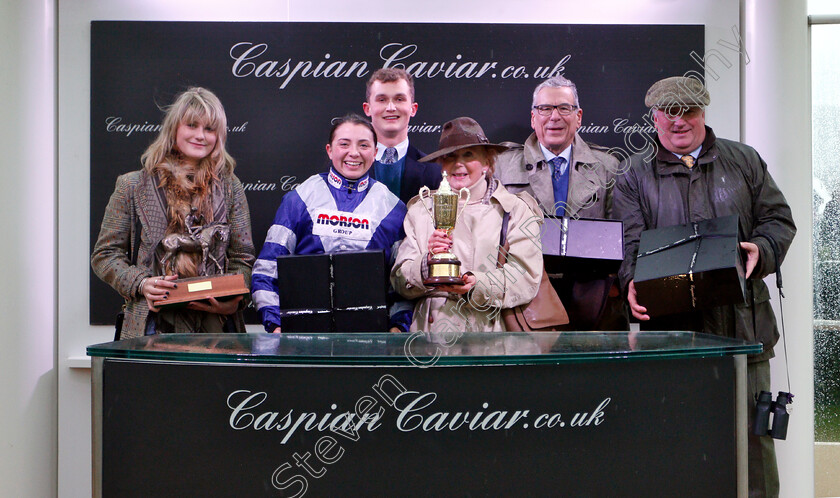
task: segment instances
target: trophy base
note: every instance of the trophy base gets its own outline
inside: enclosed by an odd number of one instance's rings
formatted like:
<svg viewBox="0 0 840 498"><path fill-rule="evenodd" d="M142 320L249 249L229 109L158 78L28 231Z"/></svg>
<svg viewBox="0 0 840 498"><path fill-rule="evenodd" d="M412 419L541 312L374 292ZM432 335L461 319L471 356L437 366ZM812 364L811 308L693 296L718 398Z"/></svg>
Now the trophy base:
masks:
<svg viewBox="0 0 840 498"><path fill-rule="evenodd" d="M172 309L185 306L190 302L198 301L213 298L220 300L229 299L239 295L247 295L250 291L245 285L244 276L240 274L227 274L209 277L196 277L174 280L178 287L170 290L168 298L163 302L158 302L158 309Z"/></svg>
<svg viewBox="0 0 840 498"><path fill-rule="evenodd" d="M447 253L434 255L428 265L429 269L429 277L423 280L424 286L431 287L449 285L464 285L465 283L460 274L460 261L454 255Z"/></svg>
<svg viewBox="0 0 840 498"><path fill-rule="evenodd" d="M448 285L464 285L465 283L463 279L459 277L429 277L423 281L423 284L428 287L432 287Z"/></svg>

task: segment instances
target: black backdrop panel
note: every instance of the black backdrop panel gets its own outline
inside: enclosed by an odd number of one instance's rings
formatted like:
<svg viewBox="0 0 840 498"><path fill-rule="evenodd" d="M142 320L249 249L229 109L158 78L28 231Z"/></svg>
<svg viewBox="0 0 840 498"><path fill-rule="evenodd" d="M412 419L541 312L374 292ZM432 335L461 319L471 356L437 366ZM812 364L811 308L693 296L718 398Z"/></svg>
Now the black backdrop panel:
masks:
<svg viewBox="0 0 840 498"><path fill-rule="evenodd" d="M609 362L530 366L364 368L220 365L135 362L106 359L103 372L103 496L307 496L734 496L736 492L734 365L732 357L706 359ZM382 413L376 423L340 433L343 412Z"/></svg>
<svg viewBox="0 0 840 498"><path fill-rule="evenodd" d="M91 248L98 234L102 216L118 175L140 168L139 157L155 136L163 114L158 107L170 104L176 94L192 84L213 89L226 108L229 126L228 150L238 161L236 173L248 189L254 238L258 251L283 195L313 173L326 170L327 158L324 150L331 118L353 111L361 113L367 79L375 69L385 66L403 67L416 76L417 115L411 120L411 142L426 152L435 150L442 123L464 114L476 118L492 141L524 141L530 133L529 111L533 89L538 82L554 74L563 74L577 84L584 114L582 137L603 146L623 147L626 126L643 122L645 90L657 79L703 69L689 56L692 51L704 53L703 25L575 25L445 24L126 22L98 21L92 23L91 58ZM112 323L121 298L91 273L90 320L92 324Z"/></svg>

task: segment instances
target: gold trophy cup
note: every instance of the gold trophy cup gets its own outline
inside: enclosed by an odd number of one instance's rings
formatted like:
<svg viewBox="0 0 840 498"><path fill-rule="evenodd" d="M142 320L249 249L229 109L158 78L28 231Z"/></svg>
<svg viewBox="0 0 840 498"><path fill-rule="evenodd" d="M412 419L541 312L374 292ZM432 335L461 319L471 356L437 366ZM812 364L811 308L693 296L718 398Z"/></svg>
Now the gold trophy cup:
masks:
<svg viewBox="0 0 840 498"><path fill-rule="evenodd" d="M419 191L421 200L432 197L433 211L423 202L424 207L431 217L435 228L445 230L450 237L458 219L458 203L461 197L465 192L466 196L465 204L470 198L470 191L466 188L461 188L457 193L452 190L448 182L446 172L443 172L441 184L433 195L427 186L423 186ZM450 251L433 255L428 265L429 269L429 277L422 282L429 287L445 285L465 285L461 277L460 268L461 262Z"/></svg>

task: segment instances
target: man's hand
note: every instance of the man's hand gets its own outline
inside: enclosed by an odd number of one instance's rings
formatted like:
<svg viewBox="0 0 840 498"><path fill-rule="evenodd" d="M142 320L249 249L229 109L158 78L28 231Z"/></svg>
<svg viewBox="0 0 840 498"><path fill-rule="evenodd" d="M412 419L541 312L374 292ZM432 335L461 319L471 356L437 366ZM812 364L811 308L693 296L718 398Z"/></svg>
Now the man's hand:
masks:
<svg viewBox="0 0 840 498"><path fill-rule="evenodd" d="M634 282L635 281L631 280L628 286L628 293L627 298L631 311L632 315L637 319L641 321L646 321L651 319L646 313L646 307L640 305L637 301L637 296L635 288Z"/></svg>
<svg viewBox="0 0 840 498"><path fill-rule="evenodd" d="M760 254L758 246L756 244L748 242L741 242L740 245L741 249L745 250L747 254L746 268L745 273L745 278L749 278L758 263Z"/></svg>

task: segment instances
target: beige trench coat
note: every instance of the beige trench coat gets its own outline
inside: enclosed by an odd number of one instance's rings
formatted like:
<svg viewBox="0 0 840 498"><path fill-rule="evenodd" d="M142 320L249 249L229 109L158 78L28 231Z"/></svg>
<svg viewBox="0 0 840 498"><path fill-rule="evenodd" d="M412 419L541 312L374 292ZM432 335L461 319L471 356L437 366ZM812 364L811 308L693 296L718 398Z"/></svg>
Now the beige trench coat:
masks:
<svg viewBox="0 0 840 498"><path fill-rule="evenodd" d="M415 196L408 204L408 212L404 222L406 237L398 250L391 276L392 286L404 297L417 300L410 330L436 333L505 331L500 314L501 309L528 303L536 295L542 275L543 265L539 234L543 216L535 200L526 193L514 196L493 178L488 193L481 202L469 204L461 211L452 235L453 241L452 251L461 262L461 273L470 272L476 276L476 286L465 296L438 291L424 286L423 281L428 274L428 241L434 229L431 219L423 204L430 206L432 202ZM497 268L498 250L504 212L510 213L507 238L510 244L508 263L501 268Z"/></svg>

